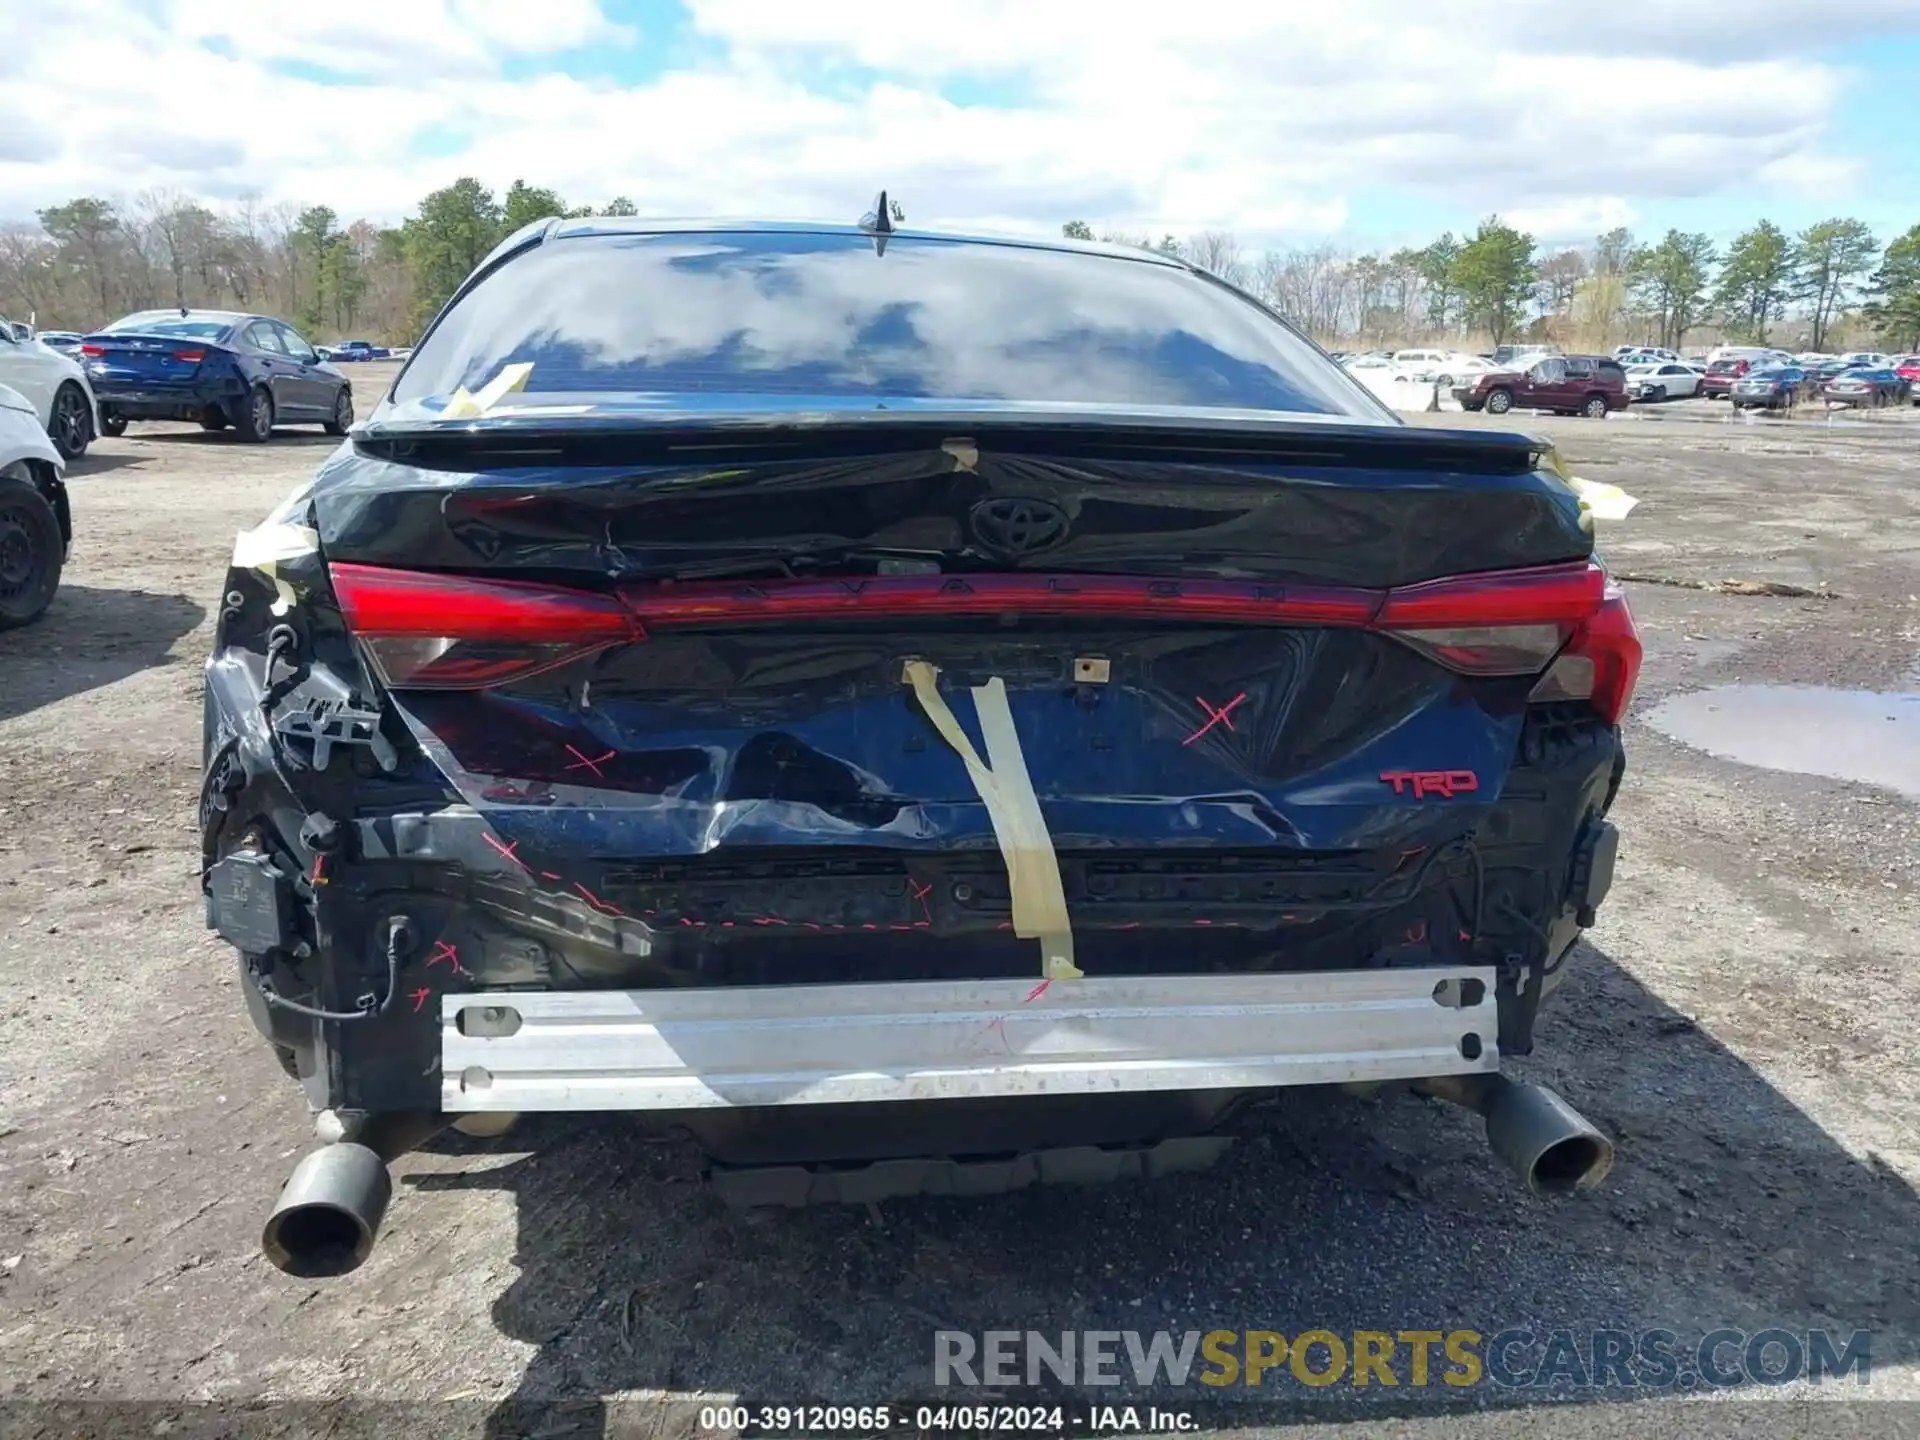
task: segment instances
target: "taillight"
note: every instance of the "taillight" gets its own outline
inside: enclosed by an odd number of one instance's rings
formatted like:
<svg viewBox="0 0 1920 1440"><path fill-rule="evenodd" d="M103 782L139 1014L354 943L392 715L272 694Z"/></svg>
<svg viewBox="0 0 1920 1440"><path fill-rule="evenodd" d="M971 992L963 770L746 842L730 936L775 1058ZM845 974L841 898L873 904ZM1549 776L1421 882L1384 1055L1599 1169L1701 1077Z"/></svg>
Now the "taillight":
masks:
<svg viewBox="0 0 1920 1440"><path fill-rule="evenodd" d="M197 364L205 359L205 350L195 350L177 350L172 353L172 359L183 362Z"/></svg>
<svg viewBox="0 0 1920 1440"><path fill-rule="evenodd" d="M93 344L81 344L80 353L86 356L96 358L103 357L106 352L104 346Z"/></svg>
<svg viewBox="0 0 1920 1440"><path fill-rule="evenodd" d="M1371 622L1384 592L1356 588L1096 575L997 574L931 574L784 581L667 583L632 587L622 592L633 613L650 628L912 618L1034 616L1357 626Z"/></svg>
<svg viewBox="0 0 1920 1440"><path fill-rule="evenodd" d="M1609 724L1619 724L1631 703L1643 657L1643 647L1623 592L1609 583L1600 609L1575 629L1564 650L1535 687L1530 698L1536 701L1587 700Z"/></svg>
<svg viewBox="0 0 1920 1440"><path fill-rule="evenodd" d="M1602 604L1606 584L1604 572L1587 561L1530 570L1457 577L1388 591L1374 625L1453 670L1478 676L1536 674L1560 652L1580 623L1593 616Z"/></svg>
<svg viewBox="0 0 1920 1440"><path fill-rule="evenodd" d="M1590 697L1613 720L1624 710L1639 664L1639 644L1624 605L1597 564L1580 561L1515 571L1483 573L1388 589L1118 576L1015 574L942 574L737 582L650 583L607 593L345 564L331 566L334 589L344 618L384 681L395 688L479 689L508 683L618 644L640 642L656 631L915 619L1038 617L1372 629L1457 672L1481 676L1549 675L1565 698Z"/></svg>
<svg viewBox="0 0 1920 1440"><path fill-rule="evenodd" d="M385 683L397 688L456 689L486 688L522 679L608 647L647 638L639 621L617 597L518 582L484 580L338 563L330 571L340 612Z"/></svg>

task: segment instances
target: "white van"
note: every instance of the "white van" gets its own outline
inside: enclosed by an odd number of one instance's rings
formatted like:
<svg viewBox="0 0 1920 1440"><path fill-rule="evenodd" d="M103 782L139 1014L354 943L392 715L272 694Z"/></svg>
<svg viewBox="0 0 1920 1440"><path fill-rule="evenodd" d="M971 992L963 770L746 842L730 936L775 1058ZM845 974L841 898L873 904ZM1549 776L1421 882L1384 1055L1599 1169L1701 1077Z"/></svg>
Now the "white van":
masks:
<svg viewBox="0 0 1920 1440"><path fill-rule="evenodd" d="M1709 366L1721 360L1744 360L1749 362L1749 368L1758 368L1764 364L1792 365L1796 358L1789 352L1772 347L1737 346L1723 345L1709 351L1706 362Z"/></svg>
<svg viewBox="0 0 1920 1440"><path fill-rule="evenodd" d="M1392 364L1410 371L1418 378L1424 380L1433 378L1436 366L1445 362L1449 355L1448 351L1431 349L1408 349L1395 352L1391 355Z"/></svg>

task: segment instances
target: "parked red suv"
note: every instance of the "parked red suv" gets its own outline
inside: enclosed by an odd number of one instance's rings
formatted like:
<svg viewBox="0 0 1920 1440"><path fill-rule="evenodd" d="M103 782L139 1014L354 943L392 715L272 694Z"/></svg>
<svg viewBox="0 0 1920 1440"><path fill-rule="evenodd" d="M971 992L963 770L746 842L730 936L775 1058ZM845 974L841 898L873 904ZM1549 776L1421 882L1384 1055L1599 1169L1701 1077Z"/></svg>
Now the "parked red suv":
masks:
<svg viewBox="0 0 1920 1440"><path fill-rule="evenodd" d="M1909 382L1911 400L1914 405L1920 406L1920 354L1907 354L1896 359L1894 366L1896 374Z"/></svg>
<svg viewBox="0 0 1920 1440"><path fill-rule="evenodd" d="M1455 395L1465 409L1499 415L1518 407L1598 418L1629 405L1624 369L1613 357L1569 355L1544 357L1522 370L1490 371L1479 376L1471 385L1456 388Z"/></svg>

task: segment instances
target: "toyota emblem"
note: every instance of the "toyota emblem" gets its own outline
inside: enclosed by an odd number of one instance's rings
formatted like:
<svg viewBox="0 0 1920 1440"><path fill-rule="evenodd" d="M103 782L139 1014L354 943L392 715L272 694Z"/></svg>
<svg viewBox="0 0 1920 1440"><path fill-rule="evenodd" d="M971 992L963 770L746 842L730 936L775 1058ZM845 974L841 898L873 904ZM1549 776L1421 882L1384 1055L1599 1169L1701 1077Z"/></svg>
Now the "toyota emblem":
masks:
<svg viewBox="0 0 1920 1440"><path fill-rule="evenodd" d="M1044 500L1009 497L994 497L980 502L971 508L969 519L973 534L989 550L1006 557L1031 555L1053 548L1067 537L1069 526L1067 513L1060 506Z"/></svg>

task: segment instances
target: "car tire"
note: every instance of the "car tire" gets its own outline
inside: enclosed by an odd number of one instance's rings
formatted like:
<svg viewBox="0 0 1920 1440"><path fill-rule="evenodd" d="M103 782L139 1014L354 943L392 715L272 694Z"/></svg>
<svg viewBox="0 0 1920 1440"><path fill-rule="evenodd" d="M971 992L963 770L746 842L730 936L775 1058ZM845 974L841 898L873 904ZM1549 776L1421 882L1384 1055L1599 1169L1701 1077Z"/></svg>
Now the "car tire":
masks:
<svg viewBox="0 0 1920 1440"><path fill-rule="evenodd" d="M327 434L335 436L345 436L353 425L354 417L351 386L343 384L337 396L332 418L324 423L323 428Z"/></svg>
<svg viewBox="0 0 1920 1440"><path fill-rule="evenodd" d="M71 381L61 385L54 396L48 428L49 436L63 460L70 462L83 457L93 437L93 419L91 407L81 387Z"/></svg>
<svg viewBox="0 0 1920 1440"><path fill-rule="evenodd" d="M1664 386L1652 386L1645 397L1645 402L1656 403L1663 402L1669 397Z"/></svg>
<svg viewBox="0 0 1920 1440"><path fill-rule="evenodd" d="M1583 402L1580 412L1585 418L1594 419L1603 419L1607 416L1609 408L1605 395L1591 395Z"/></svg>
<svg viewBox="0 0 1920 1440"><path fill-rule="evenodd" d="M235 437L244 443L257 444L264 443L270 439L273 423L273 403L269 391L263 386L257 386L250 392L240 413L235 419Z"/></svg>
<svg viewBox="0 0 1920 1440"><path fill-rule="evenodd" d="M1514 409L1514 398L1511 392L1505 389L1494 389L1489 392L1484 403L1484 408L1487 413L1494 415L1503 415Z"/></svg>
<svg viewBox="0 0 1920 1440"><path fill-rule="evenodd" d="M28 624L44 613L58 587L66 554L59 521L52 505L32 482L13 474L0 474L0 631Z"/></svg>
<svg viewBox="0 0 1920 1440"><path fill-rule="evenodd" d="M125 418L109 413L102 413L99 432L106 437L117 438L125 434L129 422Z"/></svg>

